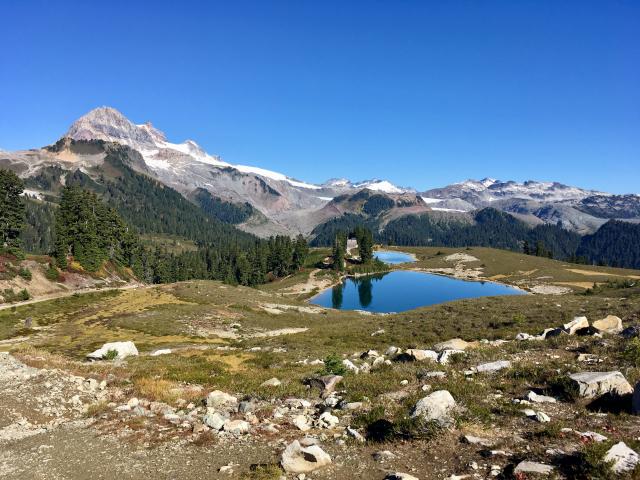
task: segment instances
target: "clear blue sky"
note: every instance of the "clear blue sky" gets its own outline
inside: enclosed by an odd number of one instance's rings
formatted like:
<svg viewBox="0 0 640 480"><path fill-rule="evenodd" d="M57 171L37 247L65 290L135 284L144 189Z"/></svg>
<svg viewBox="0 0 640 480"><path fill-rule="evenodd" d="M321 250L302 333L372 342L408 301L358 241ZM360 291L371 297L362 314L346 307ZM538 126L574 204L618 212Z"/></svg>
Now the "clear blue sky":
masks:
<svg viewBox="0 0 640 480"><path fill-rule="evenodd" d="M120 2L0 0L0 148L11 150L46 145L58 139L75 119L96 106L111 105L138 123L150 120L174 142L191 138L228 161L270 168L304 180L319 182L333 176L353 178L384 177L396 183L423 189L469 178L533 179L552 180L610 191L640 193L640 2L633 0L519 1L336 1Z"/></svg>

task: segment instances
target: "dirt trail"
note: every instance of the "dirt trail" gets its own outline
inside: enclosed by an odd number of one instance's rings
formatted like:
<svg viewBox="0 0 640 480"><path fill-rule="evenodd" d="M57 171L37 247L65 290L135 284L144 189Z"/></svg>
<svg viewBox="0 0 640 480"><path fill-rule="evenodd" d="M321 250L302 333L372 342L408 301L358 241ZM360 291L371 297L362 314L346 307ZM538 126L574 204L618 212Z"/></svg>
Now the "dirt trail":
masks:
<svg viewBox="0 0 640 480"><path fill-rule="evenodd" d="M80 295L89 293L110 291L117 290L127 290L137 288L150 288L151 286L136 283L134 284L130 284L120 287L91 288L79 290L71 290L58 292L44 295L28 300L19 302L4 304L0 305L0 310L8 309L8 308L37 303L54 299L68 297L78 293Z"/></svg>

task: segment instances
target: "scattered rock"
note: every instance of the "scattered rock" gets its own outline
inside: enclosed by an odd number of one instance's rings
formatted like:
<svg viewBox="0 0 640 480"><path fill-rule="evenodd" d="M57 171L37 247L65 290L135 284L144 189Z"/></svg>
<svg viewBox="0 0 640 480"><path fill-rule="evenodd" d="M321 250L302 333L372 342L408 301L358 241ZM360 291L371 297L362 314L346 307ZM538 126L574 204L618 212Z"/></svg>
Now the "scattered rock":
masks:
<svg viewBox="0 0 640 480"><path fill-rule="evenodd" d="M529 391L526 397L527 400L534 403L555 403L557 402L555 398L548 396L537 394L533 391Z"/></svg>
<svg viewBox="0 0 640 480"><path fill-rule="evenodd" d="M419 480L418 478L409 474L405 473L397 472L393 472L395 473L390 473L385 476L383 480Z"/></svg>
<svg viewBox="0 0 640 480"><path fill-rule="evenodd" d="M447 350L461 350L463 351L468 348L474 345L473 343L467 342L459 338L454 338L437 344L433 347L435 351L440 352Z"/></svg>
<svg viewBox="0 0 640 480"><path fill-rule="evenodd" d="M407 349L405 353L409 358L409 360L416 361L422 361L427 360L438 361L438 353L432 350Z"/></svg>
<svg viewBox="0 0 640 480"><path fill-rule="evenodd" d="M288 473L309 473L326 466L331 463L331 457L316 444L311 444L303 438L301 441L295 440L287 446L282 455L281 460L282 468Z"/></svg>
<svg viewBox="0 0 640 480"><path fill-rule="evenodd" d="M472 445L480 445L486 447L493 447L496 443L494 440L486 438L469 435L464 435L462 439L465 442Z"/></svg>
<svg viewBox="0 0 640 480"><path fill-rule="evenodd" d="M555 467L537 462L527 461L522 461L514 468L514 474L525 474L530 473L544 475L548 475L552 473Z"/></svg>
<svg viewBox="0 0 640 480"><path fill-rule="evenodd" d="M434 421L441 426L446 427L451 426L453 422L452 412L456 407L456 402L452 395L446 390L440 390L434 392L419 400L416 404L412 412L412 417L417 417L419 416L428 421Z"/></svg>
<svg viewBox="0 0 640 480"><path fill-rule="evenodd" d="M345 430L346 434L354 439L359 442L365 442L365 438L356 430L348 426Z"/></svg>
<svg viewBox="0 0 640 480"><path fill-rule="evenodd" d="M224 423L223 430L233 434L243 434L248 433L250 428L250 424L243 420L234 420L232 421L230 420Z"/></svg>
<svg viewBox="0 0 640 480"><path fill-rule="evenodd" d="M613 462L612 468L615 473L620 473L633 470L640 460L638 453L631 449L623 442L619 442L610 448L605 455L604 460L607 462Z"/></svg>
<svg viewBox="0 0 640 480"><path fill-rule="evenodd" d="M542 412L537 412L535 415L536 420L541 423L546 423L550 422L550 418L546 413Z"/></svg>
<svg viewBox="0 0 640 480"><path fill-rule="evenodd" d="M348 359L341 360L343 365L347 370L357 374L361 371L360 370L352 361Z"/></svg>
<svg viewBox="0 0 640 480"><path fill-rule="evenodd" d="M317 423L319 427L324 428L332 428L339 424L339 418L333 415L329 412L323 412L319 417Z"/></svg>
<svg viewBox="0 0 640 480"><path fill-rule="evenodd" d="M476 367L476 371L480 373L491 373L507 368L511 368L511 362L506 360L500 360L502 361L497 361L481 364Z"/></svg>
<svg viewBox="0 0 640 480"><path fill-rule="evenodd" d="M324 375L326 376L314 377L308 380L308 384L312 387L318 388L320 391L322 396L326 396L334 390L337 384L343 380L343 377L339 375Z"/></svg>
<svg viewBox="0 0 640 480"><path fill-rule="evenodd" d="M293 425L294 425L300 430L304 432L304 431L308 431L311 427L309 424L309 419L304 415L296 415L292 420Z"/></svg>
<svg viewBox="0 0 640 480"><path fill-rule="evenodd" d="M135 345L132 341L126 341L122 342L116 342L106 343L99 349L87 355L87 358L93 360L100 360L106 358L110 351L116 351L118 359L123 359L129 356L138 356L139 353Z"/></svg>
<svg viewBox="0 0 640 480"><path fill-rule="evenodd" d="M227 420L224 416L217 412L207 413L203 418L203 423L214 430L218 431L222 429L224 425Z"/></svg>
<svg viewBox="0 0 640 480"><path fill-rule="evenodd" d="M609 315L603 319L598 320L594 321L592 325L594 329L601 333L605 333L614 334L619 333L623 331L623 327L622 320L618 317L613 315Z"/></svg>
<svg viewBox="0 0 640 480"><path fill-rule="evenodd" d="M589 328L589 323L586 317L582 316L578 317L575 317L572 321L567 323L563 325L564 330L570 335L574 334L581 330Z"/></svg>
<svg viewBox="0 0 640 480"><path fill-rule="evenodd" d="M396 458L396 455L391 452L392 451L386 450L382 450L384 451L378 451L373 453L372 456L375 461L379 462L383 462L387 460L391 460Z"/></svg>
<svg viewBox="0 0 640 480"><path fill-rule="evenodd" d="M452 356L458 354L464 355L464 350L460 350L448 349L447 350L443 350L439 355L437 361L442 364L448 364L451 357Z"/></svg>
<svg viewBox="0 0 640 480"><path fill-rule="evenodd" d="M169 349L160 349L155 351L150 354L152 356L158 356L162 355L171 354L173 350Z"/></svg>
<svg viewBox="0 0 640 480"><path fill-rule="evenodd" d="M236 397L221 391L216 390L209 393L206 402L208 407L216 408L225 407L234 407L237 405L238 401Z"/></svg>
<svg viewBox="0 0 640 480"><path fill-rule="evenodd" d="M585 372L570 374L569 378L577 384L580 397L591 398L609 393L613 394L622 395L632 393L633 389L623 375L618 371L610 372Z"/></svg>
<svg viewBox="0 0 640 480"><path fill-rule="evenodd" d="M281 381L275 377L272 378L265 381L261 384L261 387L277 387L281 385Z"/></svg>

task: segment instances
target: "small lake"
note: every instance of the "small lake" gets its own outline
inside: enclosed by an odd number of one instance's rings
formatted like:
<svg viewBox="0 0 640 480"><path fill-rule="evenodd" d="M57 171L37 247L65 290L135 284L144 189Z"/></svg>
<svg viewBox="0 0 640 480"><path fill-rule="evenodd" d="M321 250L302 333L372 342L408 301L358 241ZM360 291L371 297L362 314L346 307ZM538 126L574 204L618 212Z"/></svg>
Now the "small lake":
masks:
<svg viewBox="0 0 640 480"><path fill-rule="evenodd" d="M376 274L355 278L349 277L341 284L323 291L311 299L311 303L324 307L347 310L362 310L381 313L398 312L455 300L488 296L511 295L521 295L526 293L513 287L491 282L468 281L422 272L398 270L386 273Z"/></svg>
<svg viewBox="0 0 640 480"><path fill-rule="evenodd" d="M383 250L379 250L374 252L374 256L384 263L391 264L399 264L404 263L415 262L416 260L414 256L410 254L402 252Z"/></svg>

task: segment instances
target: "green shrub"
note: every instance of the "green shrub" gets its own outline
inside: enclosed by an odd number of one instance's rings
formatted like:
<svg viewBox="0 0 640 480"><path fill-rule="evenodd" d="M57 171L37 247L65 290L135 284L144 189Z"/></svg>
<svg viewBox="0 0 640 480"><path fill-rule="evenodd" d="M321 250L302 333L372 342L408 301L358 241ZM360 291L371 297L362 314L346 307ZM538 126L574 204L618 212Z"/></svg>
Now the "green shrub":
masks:
<svg viewBox="0 0 640 480"><path fill-rule="evenodd" d="M21 277L28 281L30 281L32 278L32 274L30 270L26 268L21 268L18 273Z"/></svg>
<svg viewBox="0 0 640 480"><path fill-rule="evenodd" d="M60 274L58 270L54 265L50 264L49 265L49 266L45 273L45 276L48 280L53 281L58 281L60 277Z"/></svg>
<svg viewBox="0 0 640 480"><path fill-rule="evenodd" d="M322 375L331 375L329 374L338 375L344 375L348 372L343 364L341 357L335 354L331 354L325 358L324 363L324 369L319 373Z"/></svg>
<svg viewBox="0 0 640 480"><path fill-rule="evenodd" d="M104 355L104 359L109 360L113 360L117 358L118 356L118 351L114 349L110 349L112 350L108 350L106 354Z"/></svg>

